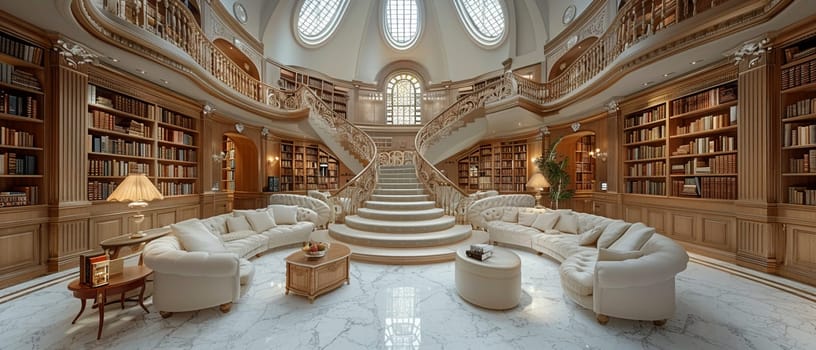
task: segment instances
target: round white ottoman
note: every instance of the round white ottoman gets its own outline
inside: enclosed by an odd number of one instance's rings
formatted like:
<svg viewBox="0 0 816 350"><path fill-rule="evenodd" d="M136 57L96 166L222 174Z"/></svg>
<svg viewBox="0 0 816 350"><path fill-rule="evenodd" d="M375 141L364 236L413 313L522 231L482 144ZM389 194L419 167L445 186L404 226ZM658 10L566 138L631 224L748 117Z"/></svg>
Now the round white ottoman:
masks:
<svg viewBox="0 0 816 350"><path fill-rule="evenodd" d="M494 246L493 256L485 261L480 261L467 257L466 252L467 248L461 248L457 250L455 262L455 281L458 292L461 297L472 304L489 309L503 310L512 308L518 305L521 293L521 265L520 258L514 252Z"/></svg>

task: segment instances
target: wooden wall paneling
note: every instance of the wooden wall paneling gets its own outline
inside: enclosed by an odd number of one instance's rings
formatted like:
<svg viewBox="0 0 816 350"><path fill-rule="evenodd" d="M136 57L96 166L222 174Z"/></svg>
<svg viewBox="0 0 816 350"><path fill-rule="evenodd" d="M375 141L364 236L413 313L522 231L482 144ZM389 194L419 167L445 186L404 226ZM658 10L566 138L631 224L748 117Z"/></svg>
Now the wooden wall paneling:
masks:
<svg viewBox="0 0 816 350"><path fill-rule="evenodd" d="M816 279L816 227L811 226L791 225L785 225L785 233L788 241L786 259L784 268L787 275L797 275L798 279L806 278L812 284Z"/></svg>
<svg viewBox="0 0 816 350"><path fill-rule="evenodd" d="M40 225L28 225L17 227L0 229L0 275L2 275L20 269L40 265L40 240Z"/></svg>
<svg viewBox="0 0 816 350"><path fill-rule="evenodd" d="M644 208L639 206L628 205L623 208L623 220L629 222L639 222L643 221L643 212Z"/></svg>
<svg viewBox="0 0 816 350"><path fill-rule="evenodd" d="M671 223L670 230L665 231L666 234L673 238L689 242L695 241L696 233L697 231L695 221L695 217L693 214L677 212L672 212L670 221Z"/></svg>
<svg viewBox="0 0 816 350"><path fill-rule="evenodd" d="M52 70L53 82L53 118L49 124L54 135L52 139L59 142L48 142L52 162L50 166L51 192L51 203L58 203L87 204L87 149L86 145L87 129L87 93L88 75L78 71L65 65L55 65Z"/></svg>
<svg viewBox="0 0 816 350"><path fill-rule="evenodd" d="M200 209L198 205L191 206L178 207L176 210L176 216L179 221L181 221L193 218L198 218L199 216Z"/></svg>
<svg viewBox="0 0 816 350"><path fill-rule="evenodd" d="M663 209L647 208L647 219L644 223L656 229L657 232L666 232L667 225L664 223L666 223L669 212Z"/></svg>
<svg viewBox="0 0 816 350"><path fill-rule="evenodd" d="M177 220L177 211L173 208L167 208L160 211L153 212L156 217L157 226L159 227L169 225L180 221L182 220Z"/></svg>
<svg viewBox="0 0 816 350"><path fill-rule="evenodd" d="M80 218L78 219L65 219L52 221L49 227L49 250L48 267L50 271L60 271L77 266L78 262L75 257L82 253L99 247L97 246L92 246L91 241L95 231L89 226L89 222L87 218Z"/></svg>
<svg viewBox="0 0 816 350"><path fill-rule="evenodd" d="M736 245L735 242L735 218L719 217L715 217L706 215L700 217L700 223L702 227L699 242L725 251L729 251L733 252Z"/></svg>

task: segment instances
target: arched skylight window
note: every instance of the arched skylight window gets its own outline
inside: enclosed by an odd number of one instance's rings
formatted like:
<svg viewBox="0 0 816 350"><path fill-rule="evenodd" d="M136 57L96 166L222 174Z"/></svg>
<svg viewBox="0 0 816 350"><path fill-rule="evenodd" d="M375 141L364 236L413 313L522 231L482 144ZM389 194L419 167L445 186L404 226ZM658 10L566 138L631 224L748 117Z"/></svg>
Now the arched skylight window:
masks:
<svg viewBox="0 0 816 350"><path fill-rule="evenodd" d="M419 37L421 28L421 17L420 4L415 0L386 0L384 7L384 19L383 17L384 32L388 43L393 47L400 50L404 50L413 46Z"/></svg>
<svg viewBox="0 0 816 350"><path fill-rule="evenodd" d="M386 124L399 125L412 125L421 124L421 88L419 79L415 76L409 73L398 73L389 79L386 88Z"/></svg>
<svg viewBox="0 0 816 350"><path fill-rule="evenodd" d="M348 5L349 0L304 0L301 5L296 21L296 25L297 35L301 42L309 46L314 46L319 45L326 41L336 29Z"/></svg>
<svg viewBox="0 0 816 350"><path fill-rule="evenodd" d="M454 0L455 6L459 15L460 19L473 39L483 46L492 47L496 46L501 43L505 36L507 24L505 13L500 0Z"/></svg>

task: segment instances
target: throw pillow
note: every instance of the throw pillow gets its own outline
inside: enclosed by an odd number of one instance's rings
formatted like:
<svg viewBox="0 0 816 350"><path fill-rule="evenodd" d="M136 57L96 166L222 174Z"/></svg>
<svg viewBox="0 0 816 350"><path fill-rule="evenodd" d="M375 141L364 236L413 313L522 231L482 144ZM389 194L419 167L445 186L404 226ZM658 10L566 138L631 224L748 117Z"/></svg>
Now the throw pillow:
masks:
<svg viewBox="0 0 816 350"><path fill-rule="evenodd" d="M237 216L233 217L228 217L226 221L228 230L229 234L230 233L247 230L252 230L251 226L244 216Z"/></svg>
<svg viewBox="0 0 816 350"><path fill-rule="evenodd" d="M570 211L568 212L556 211L556 215L559 215L560 217L556 224L555 229L563 233L578 234L578 216L574 214Z"/></svg>
<svg viewBox="0 0 816 350"><path fill-rule="evenodd" d="M584 232L578 236L578 241L579 245L584 246L591 246L595 244L601 235L603 231L604 227L595 227Z"/></svg>
<svg viewBox="0 0 816 350"><path fill-rule="evenodd" d="M212 233L216 235L220 235L227 232L226 221L226 215L218 215L212 217L200 220L210 231Z"/></svg>
<svg viewBox="0 0 816 350"><path fill-rule="evenodd" d="M206 226L196 219L187 220L171 225L172 232L180 241L185 250L190 251L215 252L225 252L227 251L220 239L209 232Z"/></svg>
<svg viewBox="0 0 816 350"><path fill-rule="evenodd" d="M601 248L599 251L597 261L621 261L640 258L644 254L640 251L622 251L610 249Z"/></svg>
<svg viewBox="0 0 816 350"><path fill-rule="evenodd" d="M245 217L249 224L255 232L262 232L267 230L276 226L276 221L265 211L260 212L256 212L245 215Z"/></svg>
<svg viewBox="0 0 816 350"><path fill-rule="evenodd" d="M531 226L532 227L537 229L543 232L556 226L556 224L559 220L559 214L552 212L548 213L538 214L535 219Z"/></svg>
<svg viewBox="0 0 816 350"><path fill-rule="evenodd" d="M629 228L624 234L611 245L608 248L623 251L635 251L640 250L645 243L650 239L655 232L654 228L646 226L643 224L637 223L629 227Z"/></svg>
<svg viewBox="0 0 816 350"><path fill-rule="evenodd" d="M285 225L297 224L297 206L281 205L269 205L267 210L272 212L276 224Z"/></svg>
<svg viewBox="0 0 816 350"><path fill-rule="evenodd" d="M505 222L509 222L516 223L518 220L518 215L519 213L518 208L512 207L506 207L508 208L504 208L504 211L501 220Z"/></svg>
<svg viewBox="0 0 816 350"><path fill-rule="evenodd" d="M614 220L607 225L604 229L597 241L597 248L607 248L611 245L628 229L631 224L625 222L620 220Z"/></svg>
<svg viewBox="0 0 816 350"><path fill-rule="evenodd" d="M528 227L532 225L538 215L538 213L531 213L519 212L518 215L518 223L519 225L528 226Z"/></svg>

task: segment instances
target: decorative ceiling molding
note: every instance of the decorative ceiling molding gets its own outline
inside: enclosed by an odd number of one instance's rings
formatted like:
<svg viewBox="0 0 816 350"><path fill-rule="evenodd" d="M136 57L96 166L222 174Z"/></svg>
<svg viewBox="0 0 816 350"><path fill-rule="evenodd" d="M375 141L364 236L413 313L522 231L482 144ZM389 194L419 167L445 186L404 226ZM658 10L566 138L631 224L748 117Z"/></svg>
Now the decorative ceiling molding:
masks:
<svg viewBox="0 0 816 350"><path fill-rule="evenodd" d="M83 64L96 62L99 56L101 55L91 50L85 46L65 38L56 39L53 49L59 53L66 61L68 65L75 68Z"/></svg>
<svg viewBox="0 0 816 350"><path fill-rule="evenodd" d="M744 59L749 59L745 68L749 68L758 63L764 54L772 49L770 39L766 38L756 40L747 42L737 49L732 53L735 64L739 65Z"/></svg>

